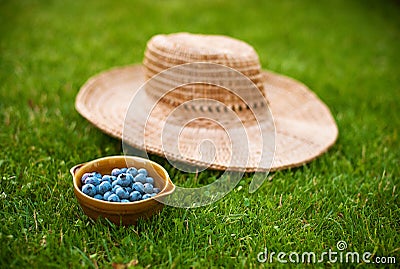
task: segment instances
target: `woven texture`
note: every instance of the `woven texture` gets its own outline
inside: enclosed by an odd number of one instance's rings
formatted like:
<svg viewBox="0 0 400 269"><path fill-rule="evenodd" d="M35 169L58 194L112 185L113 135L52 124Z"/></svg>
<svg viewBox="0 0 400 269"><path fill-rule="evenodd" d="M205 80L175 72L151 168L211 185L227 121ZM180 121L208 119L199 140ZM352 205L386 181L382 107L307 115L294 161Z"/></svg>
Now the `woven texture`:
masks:
<svg viewBox="0 0 400 269"><path fill-rule="evenodd" d="M188 63L199 62L210 62L232 68L243 74L254 83L262 94L264 94L262 79L261 66L257 55L253 48L244 42L223 36L194 35L185 33L179 33L168 35L158 35L154 37L148 42L143 63L145 67L145 77L148 79L174 66ZM252 91L247 91L248 85L240 85L241 81L230 71L225 69L213 68L207 65L202 68L200 64L192 67L188 67L177 72L163 76L149 82L149 94L160 95L172 86L178 84L184 84L190 81L208 81L214 85L199 83L201 84L183 86L177 89L164 98L163 101L176 106L186 101L198 98L205 98L221 102L226 106L233 109L241 108L245 108L247 104L243 104L240 98L231 93L221 90L221 87L215 85L222 85L228 88L234 86L240 90L239 96L251 96ZM256 103L259 98L253 98Z"/></svg>
<svg viewBox="0 0 400 269"><path fill-rule="evenodd" d="M327 150L337 140L338 130L329 110L323 102L303 84L285 76L262 70L257 55L252 47L243 42L228 37L179 34L154 36L147 44L143 65L133 65L109 70L93 77L82 87L76 99L76 109L88 120L107 134L122 139L130 145L148 152L193 165L206 166L213 169L245 171L250 172L257 171L278 170L301 165L312 160ZM146 84L146 94L140 102L141 106L154 106L153 96L166 94L161 102L156 105L149 116L141 112L140 108L134 111L136 116L126 118L131 100L146 80L171 67L181 64L199 61L216 63L231 67L245 75L257 86L255 91L243 85L237 84L231 72L196 68L188 68L181 72L173 72L157 78ZM267 116L256 121L248 103L218 86L203 84L185 85L167 93L165 91L174 85L194 79L192 78L212 80L217 85L228 85L233 84L241 90L240 94L246 95L247 100L255 100L249 104L254 109L270 109L272 117ZM178 105L194 98L206 98L218 101L222 106L208 106L192 108ZM244 160L232 150L232 141L239 132L244 127L248 143L236 144L236 151L248 151L248 159ZM228 119L224 120L225 106L233 110L239 117L241 125ZM179 124L191 119L191 110L200 110L204 117L190 122L183 128ZM206 150L199 151L199 143L206 140L214 141L213 147L205 146ZM266 139L274 142L261 147L260 133ZM168 120L171 122L167 132L162 128ZM270 159L264 166L259 164L262 158ZM268 100L256 100L260 94ZM166 118L172 113L177 116ZM178 123L174 129L174 120ZM145 139L141 139L144 131Z"/></svg>

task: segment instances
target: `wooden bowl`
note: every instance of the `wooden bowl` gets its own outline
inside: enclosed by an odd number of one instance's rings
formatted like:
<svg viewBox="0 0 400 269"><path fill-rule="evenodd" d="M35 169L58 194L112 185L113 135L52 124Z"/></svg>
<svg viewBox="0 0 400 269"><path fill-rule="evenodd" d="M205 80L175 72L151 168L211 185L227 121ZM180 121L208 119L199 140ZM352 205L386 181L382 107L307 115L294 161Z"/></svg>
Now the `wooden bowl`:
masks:
<svg viewBox="0 0 400 269"><path fill-rule="evenodd" d="M85 163L74 166L70 171L73 177L74 192L81 207L86 215L93 219L96 219L101 216L118 225L131 225L135 224L139 218L146 219L161 211L164 205L162 202L165 197L173 192L175 187L170 179L168 174L164 168L158 164L152 161L138 157L128 156L111 156L98 159ZM151 198L144 200L126 203L117 203L98 200L84 194L81 190L82 183L80 179L84 173L97 171L102 174L110 174L113 168L132 167L147 169L149 176L153 177L154 181L153 185L161 190L157 195Z"/></svg>

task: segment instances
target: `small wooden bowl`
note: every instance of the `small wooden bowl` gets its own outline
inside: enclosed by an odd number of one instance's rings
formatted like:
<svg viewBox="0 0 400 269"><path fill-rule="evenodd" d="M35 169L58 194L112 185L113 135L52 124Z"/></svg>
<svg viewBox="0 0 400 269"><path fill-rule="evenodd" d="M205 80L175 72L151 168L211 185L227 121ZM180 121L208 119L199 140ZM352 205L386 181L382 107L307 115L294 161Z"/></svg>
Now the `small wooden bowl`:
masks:
<svg viewBox="0 0 400 269"><path fill-rule="evenodd" d="M152 161L138 157L128 156L111 156L98 159L85 163L74 166L70 171L73 177L74 192L81 207L86 215L93 219L96 219L101 216L118 225L131 225L135 224L139 218L145 219L161 211L164 205L162 202L165 197L173 192L175 187L170 179L168 174L164 168L158 164ZM154 186L162 190L157 195L151 198L144 200L126 203L117 203L98 200L84 194L81 190L81 178L84 173L97 171L102 174L110 174L113 168L131 167L132 166L139 168L145 168L154 180Z"/></svg>

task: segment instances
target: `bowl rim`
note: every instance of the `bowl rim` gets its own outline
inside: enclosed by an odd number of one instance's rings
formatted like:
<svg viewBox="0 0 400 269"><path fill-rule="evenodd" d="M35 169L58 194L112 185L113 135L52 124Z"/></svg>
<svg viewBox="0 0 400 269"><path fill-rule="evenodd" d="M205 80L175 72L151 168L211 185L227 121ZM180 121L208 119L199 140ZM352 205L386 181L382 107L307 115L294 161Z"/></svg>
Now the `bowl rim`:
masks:
<svg viewBox="0 0 400 269"><path fill-rule="evenodd" d="M167 171L159 164L151 160L136 156L122 155L116 155L112 156L108 156L99 158L83 163L73 166L70 170L73 180L74 192L77 197L79 202L82 203L83 200L88 199L89 203L84 202L86 207L95 208L101 207L103 211L108 209L102 207L108 207L111 205L120 207L128 209L129 207L151 203L155 202L162 203L162 198L171 194L175 190L175 186L171 180ZM81 169L91 165L97 162L101 162L114 159L116 160L123 159L126 161L128 159L141 162L149 163L151 166L156 167L162 171L163 175L159 175L165 183L163 188L156 196L143 200L131 202L131 201L126 203L105 201L96 199L85 194L81 190L77 182L81 180L75 176L77 172Z"/></svg>

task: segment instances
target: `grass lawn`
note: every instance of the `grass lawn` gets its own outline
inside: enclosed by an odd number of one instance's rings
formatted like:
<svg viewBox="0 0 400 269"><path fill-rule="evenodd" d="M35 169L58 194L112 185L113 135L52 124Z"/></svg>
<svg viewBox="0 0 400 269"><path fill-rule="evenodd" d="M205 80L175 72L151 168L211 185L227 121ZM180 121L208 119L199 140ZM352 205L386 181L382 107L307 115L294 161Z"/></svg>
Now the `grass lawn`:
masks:
<svg viewBox="0 0 400 269"><path fill-rule="evenodd" d="M396 257L397 267L400 263L400 133L400 15L400 4L394 1L245 1L204 1L186 6L183 1L44 1L0 0L0 127L0 268L94 267L105 268L137 261L137 267L269 267L271 263L259 263L256 256L263 250L291 253L337 251L336 245L339 240L347 241L347 251L372 252L371 260L377 257ZM74 99L81 85L91 76L105 69L141 61L147 40L155 34L181 31L229 35L249 42L259 54L263 67L295 78L307 84L330 108L337 122L340 134L337 143L325 154L313 162L300 168L273 173L257 192L249 194L250 177L243 178L234 190L215 204L195 209L165 208L162 213L147 221L140 221L136 227L120 228L103 221L95 222L84 216L74 195L69 170L73 165L104 156L122 154L121 142L107 136L87 122L74 110ZM151 157L167 167L172 179L177 185L194 186L213 180L218 173L205 170L197 179L170 167L164 159ZM272 266L284 266L275 257ZM331 263L333 268L344 264Z"/></svg>

